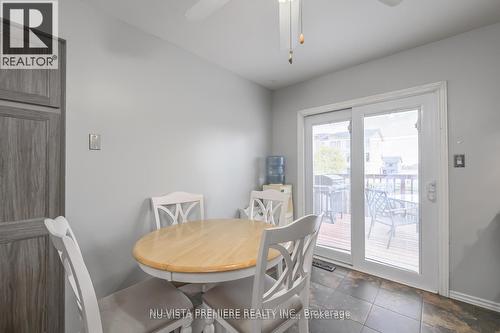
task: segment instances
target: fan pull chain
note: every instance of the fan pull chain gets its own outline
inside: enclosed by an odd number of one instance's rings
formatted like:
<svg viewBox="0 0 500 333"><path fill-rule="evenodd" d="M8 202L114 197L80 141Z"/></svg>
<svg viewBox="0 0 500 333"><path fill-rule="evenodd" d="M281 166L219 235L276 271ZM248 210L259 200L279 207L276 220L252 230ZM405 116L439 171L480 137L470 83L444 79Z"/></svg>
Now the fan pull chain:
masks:
<svg viewBox="0 0 500 333"><path fill-rule="evenodd" d="M304 44L305 40L304 34L303 31L303 1L305 0L300 0L300 33L299 40L300 44Z"/></svg>
<svg viewBox="0 0 500 333"><path fill-rule="evenodd" d="M289 3L289 27L290 31L288 32L290 33L289 38L289 60L288 60L290 64L293 64L293 58L292 39L292 0L290 0Z"/></svg>

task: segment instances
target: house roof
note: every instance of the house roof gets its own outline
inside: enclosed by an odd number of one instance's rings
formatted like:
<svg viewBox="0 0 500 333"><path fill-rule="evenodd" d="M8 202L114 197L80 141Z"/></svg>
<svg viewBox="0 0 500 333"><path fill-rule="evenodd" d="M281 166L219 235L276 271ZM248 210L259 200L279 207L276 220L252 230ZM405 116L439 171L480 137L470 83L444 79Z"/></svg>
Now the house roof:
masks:
<svg viewBox="0 0 500 333"><path fill-rule="evenodd" d="M402 157L400 156L382 156L382 160L385 162L402 162Z"/></svg>

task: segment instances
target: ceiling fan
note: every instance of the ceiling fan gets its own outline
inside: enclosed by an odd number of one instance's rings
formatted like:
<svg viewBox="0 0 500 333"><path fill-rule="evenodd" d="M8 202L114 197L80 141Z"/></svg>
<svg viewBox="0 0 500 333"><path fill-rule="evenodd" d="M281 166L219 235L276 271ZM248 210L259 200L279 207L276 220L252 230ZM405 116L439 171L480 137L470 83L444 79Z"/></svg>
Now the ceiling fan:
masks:
<svg viewBox="0 0 500 333"><path fill-rule="evenodd" d="M297 42L304 45L304 35L302 32L302 4L304 0L278 0L280 9L279 14L280 28L281 48L287 48L289 51L289 61L291 65L293 61L293 49ZM200 21L207 18L232 0L198 0L195 4L186 11L185 15L188 20L193 21ZM399 5L404 0L378 0L379 2L392 7ZM293 36L298 36L298 38L294 40Z"/></svg>

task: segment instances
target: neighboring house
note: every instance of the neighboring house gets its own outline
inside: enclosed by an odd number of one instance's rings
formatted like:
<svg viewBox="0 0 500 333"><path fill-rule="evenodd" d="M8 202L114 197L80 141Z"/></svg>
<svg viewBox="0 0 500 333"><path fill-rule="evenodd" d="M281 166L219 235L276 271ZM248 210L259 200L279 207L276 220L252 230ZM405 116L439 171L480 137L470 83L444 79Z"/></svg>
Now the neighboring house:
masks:
<svg viewBox="0 0 500 333"><path fill-rule="evenodd" d="M382 158L382 145L384 138L380 130L378 129L367 129L364 131L365 135L365 164L364 168L365 170L365 174L380 174L383 163Z"/></svg>
<svg viewBox="0 0 500 333"><path fill-rule="evenodd" d="M385 175L390 175L397 174L401 173L402 165L402 158L399 156L384 156L386 157L382 157L383 163L382 170L381 168L381 173Z"/></svg>
<svg viewBox="0 0 500 333"><path fill-rule="evenodd" d="M384 140L381 131L378 129L367 129L365 132L365 172L368 174L380 174L383 164L381 149L381 144ZM350 155L351 157L350 144L351 136L349 132L326 133L319 133L314 136L314 147L315 151L320 147L325 146L337 148L344 157L347 163L349 170L350 168Z"/></svg>

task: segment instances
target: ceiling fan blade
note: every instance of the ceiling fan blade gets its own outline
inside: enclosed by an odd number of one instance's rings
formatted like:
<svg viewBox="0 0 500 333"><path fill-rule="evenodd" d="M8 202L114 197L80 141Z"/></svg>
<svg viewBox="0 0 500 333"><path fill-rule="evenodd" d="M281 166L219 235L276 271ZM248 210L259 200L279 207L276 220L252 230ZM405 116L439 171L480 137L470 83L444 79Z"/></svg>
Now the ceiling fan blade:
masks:
<svg viewBox="0 0 500 333"><path fill-rule="evenodd" d="M197 21L202 20L208 17L221 8L231 0L200 0L186 11L185 15L188 20L193 21Z"/></svg>
<svg viewBox="0 0 500 333"><path fill-rule="evenodd" d="M393 7L398 5L404 0L378 0L382 3L389 6Z"/></svg>

